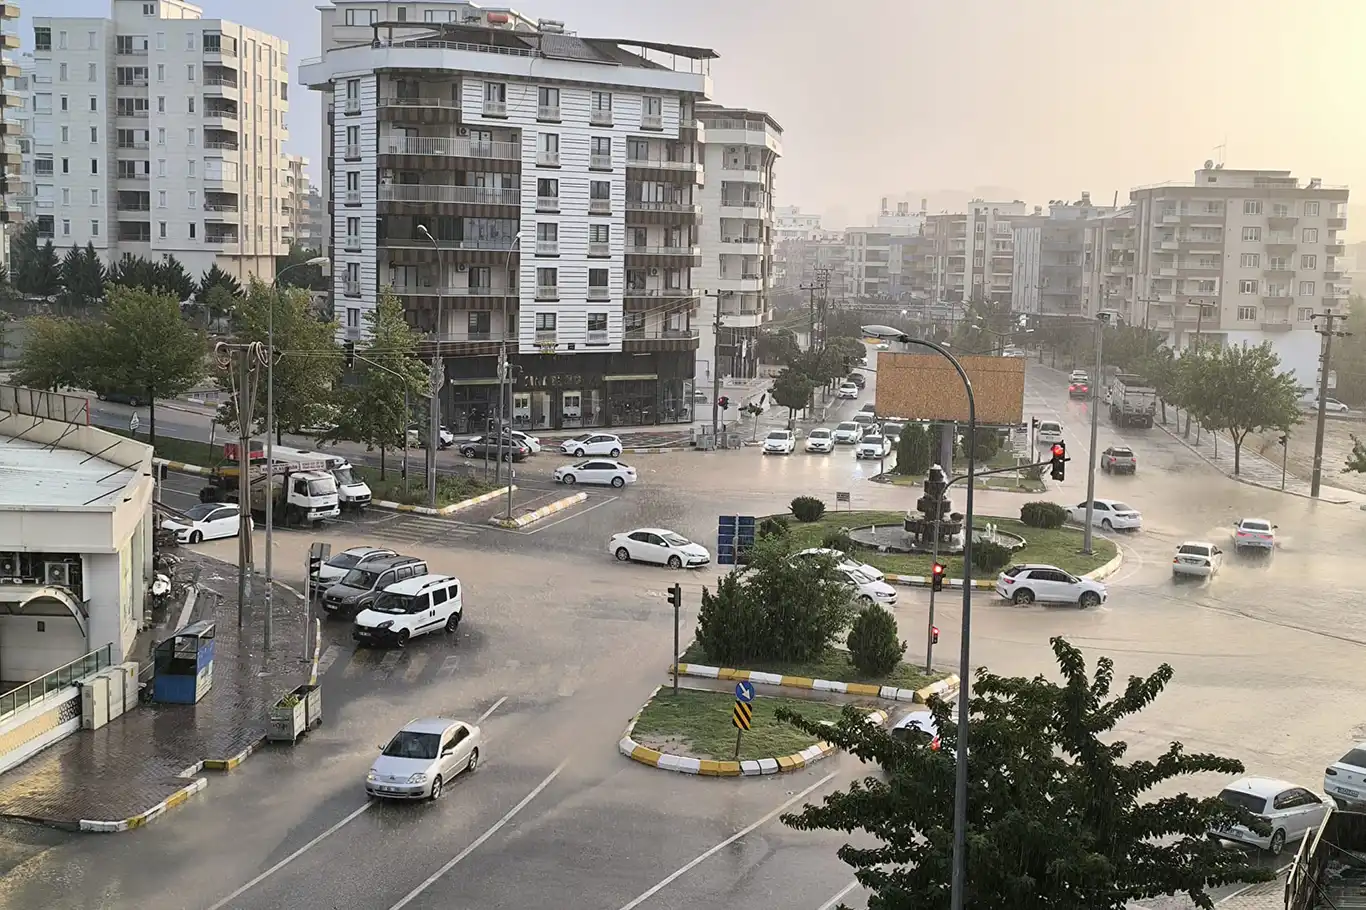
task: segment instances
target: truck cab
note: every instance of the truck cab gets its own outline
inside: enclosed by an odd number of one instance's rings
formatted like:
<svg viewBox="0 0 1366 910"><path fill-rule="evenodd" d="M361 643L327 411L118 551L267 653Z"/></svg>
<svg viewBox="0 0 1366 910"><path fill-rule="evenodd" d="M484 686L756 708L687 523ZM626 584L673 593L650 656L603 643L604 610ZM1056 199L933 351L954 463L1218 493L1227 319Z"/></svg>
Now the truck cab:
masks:
<svg viewBox="0 0 1366 910"><path fill-rule="evenodd" d="M337 483L324 460L283 459L277 454L269 469L264 462L251 464L249 468L250 498L249 507L252 515L264 518L267 497L273 497L272 518L277 525L300 526L307 522L315 526L325 519L337 517L340 513ZM227 463L214 470L208 485L200 491L200 502L240 502L240 471L237 464Z"/></svg>
<svg viewBox="0 0 1366 910"><path fill-rule="evenodd" d="M339 455L308 451L280 446L275 446L273 451L276 461L321 462L325 465L324 470L331 474L336 482L340 509L361 511L371 503L372 491L364 481L356 476L354 469L347 459ZM252 460L258 460L254 451ZM263 454L259 460L264 460Z"/></svg>

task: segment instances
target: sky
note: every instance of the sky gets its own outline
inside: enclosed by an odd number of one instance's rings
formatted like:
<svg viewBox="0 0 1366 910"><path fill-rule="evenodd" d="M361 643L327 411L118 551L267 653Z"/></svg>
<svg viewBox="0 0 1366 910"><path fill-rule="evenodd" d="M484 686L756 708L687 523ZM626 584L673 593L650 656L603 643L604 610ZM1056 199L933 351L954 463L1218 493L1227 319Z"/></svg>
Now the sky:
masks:
<svg viewBox="0 0 1366 910"><path fill-rule="evenodd" d="M582 36L625 37L709 47L721 54L711 65L715 102L765 110L784 127L784 153L777 172L777 203L824 214L833 229L866 222L884 197L907 198L999 187L1032 204L1078 197L1083 190L1102 203L1138 185L1188 180L1205 159L1223 160L1228 167L1289 169L1302 178L1366 187L1366 118L1357 113L1366 80L1366 0L1030 0L855 0L847 4L802 0L516 0L515 9L531 17L558 19ZM293 62L320 53L319 14L310 0L200 0L207 16L222 16L287 39ZM318 160L321 146L317 95L300 88L291 98L289 151ZM22 0L21 52L32 47L31 15L108 15L108 0Z"/></svg>

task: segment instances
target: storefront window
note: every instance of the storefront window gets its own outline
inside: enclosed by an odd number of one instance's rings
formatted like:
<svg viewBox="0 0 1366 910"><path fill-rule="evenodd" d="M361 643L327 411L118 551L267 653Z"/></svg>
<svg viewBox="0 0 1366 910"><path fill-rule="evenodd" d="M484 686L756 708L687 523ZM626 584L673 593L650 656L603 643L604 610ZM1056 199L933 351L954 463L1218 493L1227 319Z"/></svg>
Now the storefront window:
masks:
<svg viewBox="0 0 1366 910"><path fill-rule="evenodd" d="M650 425L656 423L658 411L655 388L657 384L655 380L623 380L609 382L612 426L627 426Z"/></svg>
<svg viewBox="0 0 1366 910"><path fill-rule="evenodd" d="M658 388L660 423L687 423L692 421L691 403L688 399L684 379L660 379L657 383Z"/></svg>

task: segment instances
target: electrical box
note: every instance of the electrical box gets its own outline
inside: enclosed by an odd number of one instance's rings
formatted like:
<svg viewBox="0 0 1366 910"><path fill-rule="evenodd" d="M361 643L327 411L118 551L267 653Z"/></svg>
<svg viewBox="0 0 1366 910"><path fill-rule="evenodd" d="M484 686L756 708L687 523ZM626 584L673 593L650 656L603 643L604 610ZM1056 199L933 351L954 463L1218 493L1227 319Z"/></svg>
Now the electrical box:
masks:
<svg viewBox="0 0 1366 910"><path fill-rule="evenodd" d="M107 676L99 675L90 678L80 683L82 728L89 730L101 729L109 721L109 695L110 681Z"/></svg>

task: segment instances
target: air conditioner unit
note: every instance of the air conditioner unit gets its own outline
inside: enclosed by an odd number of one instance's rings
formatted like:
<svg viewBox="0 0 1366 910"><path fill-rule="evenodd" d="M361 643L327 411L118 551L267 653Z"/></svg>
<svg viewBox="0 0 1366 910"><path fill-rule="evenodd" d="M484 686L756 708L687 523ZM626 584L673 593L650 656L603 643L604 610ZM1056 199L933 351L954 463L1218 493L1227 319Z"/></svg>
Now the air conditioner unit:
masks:
<svg viewBox="0 0 1366 910"><path fill-rule="evenodd" d="M467 271L468 267L466 264L461 263L456 265L456 271L459 273L463 273Z"/></svg>
<svg viewBox="0 0 1366 910"><path fill-rule="evenodd" d="M65 562L47 562L44 567L45 584L69 587L72 565Z"/></svg>
<svg viewBox="0 0 1366 910"><path fill-rule="evenodd" d="M457 135L461 137L467 137L469 134L469 129L466 127L460 127L457 131Z"/></svg>
<svg viewBox="0 0 1366 910"><path fill-rule="evenodd" d="M0 579L18 578L20 574L19 567L19 554L14 552L0 553Z"/></svg>
<svg viewBox="0 0 1366 910"><path fill-rule="evenodd" d="M648 271L649 276L659 276L659 269L656 267L651 267Z"/></svg>

